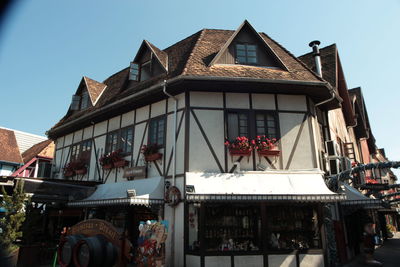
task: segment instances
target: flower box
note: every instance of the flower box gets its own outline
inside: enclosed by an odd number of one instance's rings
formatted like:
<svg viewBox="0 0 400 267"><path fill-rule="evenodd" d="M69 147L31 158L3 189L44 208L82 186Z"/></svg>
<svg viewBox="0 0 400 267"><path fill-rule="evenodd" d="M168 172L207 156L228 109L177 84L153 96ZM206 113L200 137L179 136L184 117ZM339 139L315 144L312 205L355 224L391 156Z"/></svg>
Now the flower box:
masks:
<svg viewBox="0 0 400 267"><path fill-rule="evenodd" d="M120 161L113 162L113 164L115 168L127 166L129 162L130 161L124 160L118 160Z"/></svg>
<svg viewBox="0 0 400 267"><path fill-rule="evenodd" d="M233 156L250 156L252 151L251 149L242 150L238 149L229 149L230 155Z"/></svg>
<svg viewBox="0 0 400 267"><path fill-rule="evenodd" d="M145 161L149 162L151 161L155 161L161 159L163 155L162 153L155 153L153 154L145 155L144 158L145 156Z"/></svg>
<svg viewBox="0 0 400 267"><path fill-rule="evenodd" d="M112 163L108 163L110 164L105 164L101 167L104 169L112 169L114 167Z"/></svg>
<svg viewBox="0 0 400 267"><path fill-rule="evenodd" d="M80 169L76 169L75 172L77 175L83 175L87 173L87 168L82 168Z"/></svg>
<svg viewBox="0 0 400 267"><path fill-rule="evenodd" d="M280 151L277 146L271 146L270 149L263 149L257 150L257 151L260 157L261 156L278 156L280 155Z"/></svg>
<svg viewBox="0 0 400 267"><path fill-rule="evenodd" d="M65 171L64 174L65 177L70 177L74 175L74 171Z"/></svg>

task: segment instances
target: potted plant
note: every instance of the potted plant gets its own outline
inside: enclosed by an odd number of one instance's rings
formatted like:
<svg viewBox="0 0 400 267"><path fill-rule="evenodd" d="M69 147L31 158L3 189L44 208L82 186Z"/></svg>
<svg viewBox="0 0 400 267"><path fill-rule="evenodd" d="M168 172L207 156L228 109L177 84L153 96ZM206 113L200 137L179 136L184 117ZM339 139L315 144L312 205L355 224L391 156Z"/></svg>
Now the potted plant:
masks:
<svg viewBox="0 0 400 267"><path fill-rule="evenodd" d="M25 208L26 196L23 189L23 181L17 181L13 191L12 195L8 195L3 186L2 188L3 200L1 205L5 211L4 216L0 220L1 235L0 242L0 249L4 254L0 256L0 262L5 264L5 266L16 266L18 258L19 251L19 247L15 243L18 239L22 237L22 233L20 229L25 219Z"/></svg>
<svg viewBox="0 0 400 267"><path fill-rule="evenodd" d="M225 142L225 146L228 148L231 155L232 156L250 156L251 152L253 149L253 148L248 138L244 136L240 137L238 137L233 141L226 140Z"/></svg>
<svg viewBox="0 0 400 267"><path fill-rule="evenodd" d="M129 162L130 161L125 160L122 155L122 151L121 148L110 153L102 155L99 160L99 162L103 169L109 169L127 166Z"/></svg>
<svg viewBox="0 0 400 267"><path fill-rule="evenodd" d="M87 170L86 163L83 159L78 159L76 160L75 160L74 164L74 168L75 174L79 175L83 175L86 174Z"/></svg>
<svg viewBox="0 0 400 267"><path fill-rule="evenodd" d="M146 145L143 145L141 149L141 152L144 156L146 162L153 161L155 161L162 158L163 154L158 152L160 148L161 147L157 144L150 144Z"/></svg>
<svg viewBox="0 0 400 267"><path fill-rule="evenodd" d="M274 138L269 139L264 135L259 135L261 136L257 136L253 141L252 139L252 143L260 156L277 156L280 154L280 150L278 148L277 144L277 140Z"/></svg>
<svg viewBox="0 0 400 267"><path fill-rule="evenodd" d="M70 177L74 175L75 175L75 173L74 162L70 162L64 167L64 171L63 172L65 177Z"/></svg>

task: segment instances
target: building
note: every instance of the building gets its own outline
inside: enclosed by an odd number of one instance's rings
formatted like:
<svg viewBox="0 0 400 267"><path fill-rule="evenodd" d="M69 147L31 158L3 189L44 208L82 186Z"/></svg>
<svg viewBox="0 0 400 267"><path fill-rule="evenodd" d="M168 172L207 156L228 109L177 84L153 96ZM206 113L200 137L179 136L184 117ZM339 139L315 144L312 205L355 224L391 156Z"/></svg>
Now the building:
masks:
<svg viewBox="0 0 400 267"><path fill-rule="evenodd" d="M56 142L54 177L70 183L74 181L99 183L94 193L67 203L65 209L81 209L86 218L104 219L128 233L130 241L134 244L139 235L137 228L141 221L160 218L168 221L170 226L166 246L166 262L168 266L312 266L330 265L334 260L335 242L342 242L332 235L333 229L345 231L339 209L347 209L335 202L343 202L346 196L353 196L345 205L354 207L355 203L375 203L353 189L344 185L339 194L326 188L324 177L350 168L353 163L366 163L366 146L370 150L367 136L364 142L357 141L369 131L365 116L357 116L361 99L349 94L335 44L321 50L322 72L313 73L313 53L297 58L266 34L257 32L246 20L236 31L204 29L162 50L144 40L129 66L100 83L84 76L79 83L67 113L47 134ZM330 212L334 212L332 224L326 223Z"/></svg>

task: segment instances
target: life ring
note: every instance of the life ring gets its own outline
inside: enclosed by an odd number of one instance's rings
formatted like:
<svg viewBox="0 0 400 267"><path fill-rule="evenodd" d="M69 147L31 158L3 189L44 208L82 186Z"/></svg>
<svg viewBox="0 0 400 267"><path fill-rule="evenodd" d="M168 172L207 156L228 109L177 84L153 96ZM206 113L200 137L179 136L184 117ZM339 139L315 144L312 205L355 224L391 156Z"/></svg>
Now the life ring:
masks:
<svg viewBox="0 0 400 267"><path fill-rule="evenodd" d="M179 189L175 186L171 186L166 190L165 195L165 201L168 205L172 207L178 205L181 200L181 193Z"/></svg>

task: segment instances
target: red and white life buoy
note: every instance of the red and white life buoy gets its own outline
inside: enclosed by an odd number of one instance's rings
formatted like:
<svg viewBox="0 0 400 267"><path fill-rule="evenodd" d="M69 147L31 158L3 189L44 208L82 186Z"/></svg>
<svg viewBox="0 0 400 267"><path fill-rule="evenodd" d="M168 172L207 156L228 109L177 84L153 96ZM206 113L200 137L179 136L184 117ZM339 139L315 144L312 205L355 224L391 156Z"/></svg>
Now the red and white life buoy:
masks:
<svg viewBox="0 0 400 267"><path fill-rule="evenodd" d="M166 190L165 195L165 201L169 206L173 207L179 204L180 201L181 203L181 193L179 189L175 186L171 186Z"/></svg>

